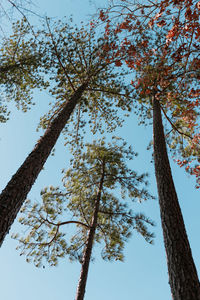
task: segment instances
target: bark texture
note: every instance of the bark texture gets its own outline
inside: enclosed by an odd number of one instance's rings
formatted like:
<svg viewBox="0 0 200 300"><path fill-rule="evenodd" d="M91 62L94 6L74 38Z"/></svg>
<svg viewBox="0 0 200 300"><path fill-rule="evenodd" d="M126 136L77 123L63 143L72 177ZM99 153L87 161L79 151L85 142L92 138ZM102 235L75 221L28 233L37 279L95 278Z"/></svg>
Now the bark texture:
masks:
<svg viewBox="0 0 200 300"><path fill-rule="evenodd" d="M16 216L19 211L31 188L44 165L61 132L66 124L77 103L78 103L80 99L82 94L86 88L86 84L82 84L72 96L69 100L67 100L65 105L58 115L52 122L48 129L35 146L32 152L27 157L24 162L12 178L7 185L0 195L0 247L2 244L4 239L16 217Z"/></svg>
<svg viewBox="0 0 200 300"><path fill-rule="evenodd" d="M197 273L186 232L183 218L179 204L173 180L170 166L167 152L161 113L159 101L154 98L153 101L153 121L154 143L154 151L155 169L157 184L159 199L162 226L167 259L169 278L169 282L171 289L173 300L200 300L200 286Z"/></svg>
<svg viewBox="0 0 200 300"><path fill-rule="evenodd" d="M80 276L76 296L76 300L82 300L84 299L86 284L88 275L89 265L91 257L93 244L98 217L99 208L100 204L102 188L103 187L104 175L104 163L103 165L103 169L98 192L94 205L94 212L90 226L87 239L85 250L83 257L83 259Z"/></svg>

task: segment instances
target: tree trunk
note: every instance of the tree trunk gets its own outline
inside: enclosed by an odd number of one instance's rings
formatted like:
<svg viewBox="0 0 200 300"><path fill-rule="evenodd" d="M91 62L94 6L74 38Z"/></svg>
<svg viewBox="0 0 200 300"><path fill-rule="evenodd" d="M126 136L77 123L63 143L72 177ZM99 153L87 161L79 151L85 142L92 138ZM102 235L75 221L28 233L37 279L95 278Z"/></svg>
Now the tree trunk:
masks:
<svg viewBox="0 0 200 300"><path fill-rule="evenodd" d="M7 185L0 195L0 247L2 244L4 239L16 217L16 216L20 209L30 190L41 170L57 140L60 134L67 122L76 105L80 99L82 94L86 88L87 84L82 84L72 96L66 103L64 107L53 121L43 136L36 145L31 153L27 157L24 162L12 178Z"/></svg>
<svg viewBox="0 0 200 300"><path fill-rule="evenodd" d="M88 274L90 260L91 258L93 244L97 222L99 209L103 184L104 178L104 164L103 162L103 167L102 174L97 195L97 197L94 204L94 212L91 223L86 243L85 251L83 256L83 260L81 270L80 277L77 290L76 296L76 300L83 300L84 298L85 291Z"/></svg>
<svg viewBox="0 0 200 300"><path fill-rule="evenodd" d="M154 151L155 169L157 184L159 199L162 226L167 259L169 278L169 282L171 289L173 300L200 300L200 286L197 273L186 232L183 218L179 204L173 180L167 152L163 126L162 123L161 109L158 99L157 101L154 96L153 103L153 122L154 144Z"/></svg>

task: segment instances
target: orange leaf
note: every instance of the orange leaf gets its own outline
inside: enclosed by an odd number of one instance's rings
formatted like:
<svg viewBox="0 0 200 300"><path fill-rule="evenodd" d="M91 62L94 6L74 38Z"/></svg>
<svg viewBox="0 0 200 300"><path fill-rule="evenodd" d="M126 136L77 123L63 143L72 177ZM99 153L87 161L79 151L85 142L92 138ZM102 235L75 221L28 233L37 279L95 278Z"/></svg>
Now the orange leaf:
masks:
<svg viewBox="0 0 200 300"><path fill-rule="evenodd" d="M121 66L122 65L121 60L120 62L119 60L115 62L116 67L117 66Z"/></svg>

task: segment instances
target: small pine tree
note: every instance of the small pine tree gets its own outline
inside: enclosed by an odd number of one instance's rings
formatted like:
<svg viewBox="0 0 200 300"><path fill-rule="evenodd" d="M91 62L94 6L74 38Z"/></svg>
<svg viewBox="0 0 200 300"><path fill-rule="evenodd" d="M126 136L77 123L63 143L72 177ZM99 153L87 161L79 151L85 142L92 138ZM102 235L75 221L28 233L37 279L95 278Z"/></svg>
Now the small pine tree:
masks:
<svg viewBox="0 0 200 300"><path fill-rule="evenodd" d="M73 168L66 171L63 179L64 191L57 187L52 187L46 188L41 192L42 198L42 205L38 204L31 205L30 200L27 200L21 211L23 216L20 219L20 223L29 227L29 232L27 236L19 238L17 234L13 237L19 240L19 245L18 247L21 251L21 255L26 255L28 262L32 260L37 267L42 265L45 258L50 265L56 266L59 257L69 256L70 260L79 260L82 265L82 268L77 293L77 300L83 299L84 295L89 265L94 244L103 242L102 258L108 260L118 260L123 261L124 256L123 251L125 243L128 239L134 229L142 235L148 243L152 243L153 234L149 232L146 224L154 225L149 219L142 214L135 214L127 203L127 199L143 201L153 197L142 186L147 184L146 178L147 174L138 175L127 167L125 160L131 159L136 155L131 148L127 148L124 142L120 145L115 140L114 144L109 143L106 148L104 140L87 145L87 150L83 153L79 153L73 161ZM67 234L62 227L68 224L76 224L76 231L67 242Z"/></svg>

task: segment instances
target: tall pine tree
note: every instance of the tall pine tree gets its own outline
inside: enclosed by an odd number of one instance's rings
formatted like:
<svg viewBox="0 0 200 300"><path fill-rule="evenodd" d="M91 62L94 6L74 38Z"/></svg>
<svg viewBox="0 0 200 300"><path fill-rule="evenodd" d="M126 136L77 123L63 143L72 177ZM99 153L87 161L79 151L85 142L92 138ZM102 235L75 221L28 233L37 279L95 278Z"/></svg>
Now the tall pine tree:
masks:
<svg viewBox="0 0 200 300"><path fill-rule="evenodd" d="M46 29L37 32L37 40L30 37L30 27L26 25L26 22L21 24L20 33L23 28L27 36L23 39L19 39L19 43L23 44L25 39L26 45L35 50L42 59L42 71L49 76L49 80L45 84L50 84L49 92L55 97L53 107L47 115L42 119L41 124L42 128L47 128L44 134L37 143L32 151L1 193L0 198L0 246L14 221L19 210L48 157L58 138L77 105L79 102L79 109L89 113L89 119L92 114L92 116L103 118L110 123L114 122L121 123L116 115L116 110L114 104L123 108L129 107L130 101L130 93L128 88L122 82L123 74L116 73L112 64L109 60L105 62L106 54L107 56L106 46L103 38L96 38L92 29L87 30L83 28L71 27L71 25L60 21L50 26L49 18L46 21ZM12 37L6 42L12 48ZM15 35L17 35L19 24L15 28Z"/></svg>

